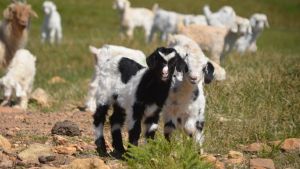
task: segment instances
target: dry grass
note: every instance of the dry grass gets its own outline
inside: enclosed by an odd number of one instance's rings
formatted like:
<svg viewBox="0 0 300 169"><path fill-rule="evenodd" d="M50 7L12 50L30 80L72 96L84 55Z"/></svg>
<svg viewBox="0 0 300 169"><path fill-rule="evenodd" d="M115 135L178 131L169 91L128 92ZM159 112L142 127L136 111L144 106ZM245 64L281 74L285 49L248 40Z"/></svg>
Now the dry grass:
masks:
<svg viewBox="0 0 300 169"><path fill-rule="evenodd" d="M214 1L210 0L197 2L193 0L187 0L180 3L169 0L156 0L163 8L186 13L200 13L203 4L209 3L214 11L224 4L232 5L239 15L248 17L255 12L262 12L268 15L271 28L265 31L258 43L260 52L253 54L249 54L242 57L236 54L232 54L225 60L224 65L227 71L228 79L220 84L216 82L206 87L207 103L206 141L205 146L207 151L214 153L225 153L231 149L239 149L238 144L246 144L258 141L264 142L283 139L289 137L300 137L300 101L299 97L300 91L300 24L299 20L300 14L300 2L296 0L247 0L242 2L237 0ZM162 43L157 42L149 45L144 43L142 30L137 30L135 41L120 39L117 12L112 10L112 1L103 0L99 1L95 0L81 1L67 0L61 1L55 0L63 17L64 39L61 46L40 45L40 27L43 16L41 9L41 1L31 0L33 7L39 14L40 18L32 20L30 39L28 47L38 58L38 72L36 78L35 86L44 88L52 96L54 103L50 109L45 110L32 104L30 109L38 111L62 111L70 104L78 105L82 104L87 92L88 83L93 71L93 59L87 48L89 44L100 46L106 43L122 45L143 50L147 55ZM291 167L298 168L300 164L298 154L282 154L278 155L264 155L275 159L277 168ZM54 85L48 84L48 80L55 75L63 77L68 83ZM132 0L133 6L144 6L150 8L154 2L143 0ZM6 1L0 1L0 12L10 2ZM219 116L230 120L226 122L219 122Z"/></svg>

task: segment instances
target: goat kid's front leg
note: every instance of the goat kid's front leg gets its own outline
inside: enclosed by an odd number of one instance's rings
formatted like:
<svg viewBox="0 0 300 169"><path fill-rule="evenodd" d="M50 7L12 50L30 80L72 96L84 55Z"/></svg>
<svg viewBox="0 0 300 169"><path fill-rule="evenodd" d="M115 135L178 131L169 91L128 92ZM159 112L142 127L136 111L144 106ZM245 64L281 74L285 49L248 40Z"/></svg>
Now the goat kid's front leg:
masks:
<svg viewBox="0 0 300 169"><path fill-rule="evenodd" d="M129 143L136 146L138 145L138 141L140 137L141 131L141 122L145 109L145 105L139 103L135 103L132 108L133 110L132 117L130 117L129 122Z"/></svg>
<svg viewBox="0 0 300 169"><path fill-rule="evenodd" d="M167 116L164 117L164 135L167 140L170 141L170 139L171 135L176 128L177 123L175 119L167 115ZM181 122L181 118L179 121Z"/></svg>
<svg viewBox="0 0 300 169"><path fill-rule="evenodd" d="M149 117L146 118L144 122L144 123L146 127L145 137L148 139L148 138L153 139L154 139L155 135L155 131L156 132L158 128L159 114L161 110L162 109L159 109L154 112L153 116Z"/></svg>

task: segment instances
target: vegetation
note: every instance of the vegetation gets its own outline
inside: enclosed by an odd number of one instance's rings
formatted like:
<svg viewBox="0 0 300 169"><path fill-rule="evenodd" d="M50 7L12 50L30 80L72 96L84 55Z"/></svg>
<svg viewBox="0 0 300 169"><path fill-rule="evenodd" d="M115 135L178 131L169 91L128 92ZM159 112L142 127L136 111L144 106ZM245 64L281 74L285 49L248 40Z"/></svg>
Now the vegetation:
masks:
<svg viewBox="0 0 300 169"><path fill-rule="evenodd" d="M224 5L231 5L240 16L248 17L255 12L261 12L267 14L271 28L265 30L258 42L259 52L242 56L232 54L226 58L223 64L227 72L228 78L223 82L216 82L205 87L205 92L207 96L205 138L205 151L212 153L225 153L232 149L239 149L239 145L255 142L265 142L284 139L290 137L300 137L300 54L300 24L299 20L300 14L300 0L247 0L243 1L233 0L214 1L210 0L201 1L189 0L182 1L162 0L155 0L163 8L184 13L202 13L202 6L209 3L213 11ZM32 20L30 39L28 47L37 57L37 72L35 87L40 87L44 89L51 95L53 102L51 107L45 110L31 103L30 108L34 111L43 111L48 112L69 110L70 105L82 105L87 92L88 84L93 72L93 58L87 47L91 44L99 47L104 44L117 44L143 50L147 54L165 43L157 42L149 44L144 43L143 33L140 29L135 31L135 40L121 39L119 35L119 19L116 12L112 8L112 1L104 0L100 1L96 0L78 1L70 0L54 0L62 14L64 33L64 38L61 45L44 45L40 43L40 28L43 18L41 7L42 1L32 0L30 2L40 17ZM140 162L134 165L129 159L129 164L138 169L140 164L152 165L149 154L153 148L169 151L173 147L179 148L178 152L186 153L184 148L190 149L189 144L179 145L181 143L190 143L190 140L184 140L169 145L158 136L158 142L151 141L141 149L141 157L131 154ZM262 156L275 159L276 168L299 168L300 162L298 154L280 154L280 158L272 153L270 155L266 154ZM174 166L169 162L176 159L184 158L179 153L177 158L169 159L168 152L159 151L160 154L154 154L155 159L152 164L160 167L160 163L155 160L167 159L162 165ZM151 8L155 1L141 0L131 0L133 6L142 6ZM49 84L48 81L54 76L59 76L66 79L67 83L57 84ZM0 4L0 12L4 9L10 1L2 0ZM227 121L219 121L220 117L228 119ZM131 151L136 152L137 148ZM148 162L140 161L144 159Z"/></svg>

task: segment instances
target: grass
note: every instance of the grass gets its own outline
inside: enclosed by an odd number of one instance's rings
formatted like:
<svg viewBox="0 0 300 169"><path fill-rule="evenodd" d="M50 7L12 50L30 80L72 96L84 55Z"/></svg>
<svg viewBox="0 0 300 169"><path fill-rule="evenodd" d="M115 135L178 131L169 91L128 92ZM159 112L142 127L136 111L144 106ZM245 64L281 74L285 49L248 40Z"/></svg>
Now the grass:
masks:
<svg viewBox="0 0 300 169"><path fill-rule="evenodd" d="M299 20L300 14L300 0L246 0L242 2L238 0L230 0L216 1L210 0L200 1L188 0L178 3L171 0L155 0L163 8L185 13L200 13L203 5L209 3L213 11L224 5L232 5L239 15L247 17L256 12L267 13L271 28L266 30L258 42L259 52L242 56L233 53L224 61L223 65L226 69L228 77L226 81L220 83L216 82L205 87L207 97L206 116L205 149L212 153L225 153L232 149L239 149L239 145L255 142L265 142L292 137L300 137L300 46L300 24ZM38 58L35 86L43 88L51 95L53 103L50 108L44 109L35 105L30 105L31 110L50 112L67 110L68 105L78 105L82 104L86 95L89 81L93 72L93 59L88 50L88 45L92 44L99 47L105 43L121 45L140 49L148 54L163 43L158 42L150 44L144 44L143 33L140 29L136 32L134 40L121 39L119 35L119 23L117 12L112 10L112 1L98 0L81 1L67 0L61 1L55 0L63 17L64 37L63 43L59 46L44 45L40 44L40 27L43 16L41 9L42 1L32 0L30 2L39 15L39 19L33 19L28 47ZM300 164L299 155L283 153L278 156L266 153L262 156L274 158L277 168L291 167L298 168ZM131 0L133 6L142 6L151 8L154 2L143 0ZM63 84L49 84L48 80L54 76L60 76L68 81ZM239 119L221 123L217 118L221 116L230 119ZM10 2L6 0L0 2L0 12Z"/></svg>

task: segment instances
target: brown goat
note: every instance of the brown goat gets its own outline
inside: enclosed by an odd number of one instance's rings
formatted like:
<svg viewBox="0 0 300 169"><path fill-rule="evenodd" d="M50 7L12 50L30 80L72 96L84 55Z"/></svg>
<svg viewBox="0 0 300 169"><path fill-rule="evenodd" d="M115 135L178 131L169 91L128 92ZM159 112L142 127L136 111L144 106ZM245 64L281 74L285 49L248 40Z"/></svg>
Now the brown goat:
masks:
<svg viewBox="0 0 300 169"><path fill-rule="evenodd" d="M3 15L4 19L0 25L0 67L7 67L12 59L15 53L18 49L24 48L27 42L28 38L28 29L30 24L30 20L31 16L37 17L37 14L31 9L31 5L24 3L14 1L4 10Z"/></svg>

